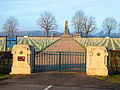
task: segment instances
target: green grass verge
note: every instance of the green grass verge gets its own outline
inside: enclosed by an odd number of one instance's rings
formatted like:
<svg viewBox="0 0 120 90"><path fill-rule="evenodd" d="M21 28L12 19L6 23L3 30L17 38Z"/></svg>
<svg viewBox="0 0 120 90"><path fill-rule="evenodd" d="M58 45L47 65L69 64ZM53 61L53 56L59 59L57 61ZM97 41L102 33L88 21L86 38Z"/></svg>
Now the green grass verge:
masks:
<svg viewBox="0 0 120 90"><path fill-rule="evenodd" d="M14 75L6 74L4 75L0 75L0 79L3 79L8 78Z"/></svg>
<svg viewBox="0 0 120 90"><path fill-rule="evenodd" d="M95 76L97 79L106 81L107 82L113 83L120 84L120 75L114 75L105 77L101 76Z"/></svg>

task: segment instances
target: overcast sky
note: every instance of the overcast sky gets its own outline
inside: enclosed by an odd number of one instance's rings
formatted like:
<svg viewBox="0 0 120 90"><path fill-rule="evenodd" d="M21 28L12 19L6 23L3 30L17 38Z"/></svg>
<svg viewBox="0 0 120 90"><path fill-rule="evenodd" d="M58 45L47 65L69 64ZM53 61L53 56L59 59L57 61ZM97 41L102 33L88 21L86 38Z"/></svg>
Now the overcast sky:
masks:
<svg viewBox="0 0 120 90"><path fill-rule="evenodd" d="M19 30L40 30L40 29L36 22L39 17L40 17L40 13L45 12L43 11L48 11L52 13L55 17L59 26L59 30L57 31L63 32L64 30L64 21L67 20L69 21L69 28L72 32L73 30L71 27L71 21L72 17L76 11L81 10L83 10L84 11L86 15L93 16L96 18L96 23L97 21L98 28L100 28L103 20L107 17L112 17L116 18L117 21L120 22L120 0L0 0L0 31L2 31L3 24L5 23L7 18L10 16L14 16L18 19L19 23Z"/></svg>

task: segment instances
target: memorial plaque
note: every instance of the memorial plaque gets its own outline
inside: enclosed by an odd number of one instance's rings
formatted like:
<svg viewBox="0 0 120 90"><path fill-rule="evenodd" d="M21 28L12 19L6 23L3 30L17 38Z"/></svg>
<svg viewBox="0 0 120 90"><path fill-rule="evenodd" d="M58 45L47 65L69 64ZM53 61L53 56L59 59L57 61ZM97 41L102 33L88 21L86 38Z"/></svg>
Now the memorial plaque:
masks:
<svg viewBox="0 0 120 90"><path fill-rule="evenodd" d="M18 56L18 61L25 61L25 56Z"/></svg>

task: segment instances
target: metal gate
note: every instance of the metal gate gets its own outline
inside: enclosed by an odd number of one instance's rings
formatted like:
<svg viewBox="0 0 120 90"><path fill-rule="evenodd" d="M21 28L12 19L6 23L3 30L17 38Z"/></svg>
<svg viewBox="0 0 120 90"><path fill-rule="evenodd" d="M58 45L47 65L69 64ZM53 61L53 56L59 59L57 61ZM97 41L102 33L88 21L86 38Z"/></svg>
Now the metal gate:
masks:
<svg viewBox="0 0 120 90"><path fill-rule="evenodd" d="M61 52L57 51L59 52L55 51L44 51L40 52L35 52L35 57L34 70L35 72L42 71L40 72L49 71L80 71L85 72L86 70L86 52Z"/></svg>

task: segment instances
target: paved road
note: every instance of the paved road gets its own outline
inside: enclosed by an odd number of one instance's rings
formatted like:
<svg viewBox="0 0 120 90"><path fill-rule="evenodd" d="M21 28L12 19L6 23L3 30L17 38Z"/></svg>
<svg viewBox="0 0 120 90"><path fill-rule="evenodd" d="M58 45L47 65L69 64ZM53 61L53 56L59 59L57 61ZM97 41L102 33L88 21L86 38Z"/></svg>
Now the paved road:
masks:
<svg viewBox="0 0 120 90"><path fill-rule="evenodd" d="M61 38L60 40L53 44L51 46L44 50L45 51L62 51L75 52L85 52L85 49L79 44L74 40L72 39L74 38Z"/></svg>
<svg viewBox="0 0 120 90"><path fill-rule="evenodd" d="M41 72L37 73L34 73L30 75L26 75L14 76L8 79L2 80L0 80L0 90L120 90L120 85L115 84L111 84L97 79L93 77L88 76L83 73L77 72Z"/></svg>

